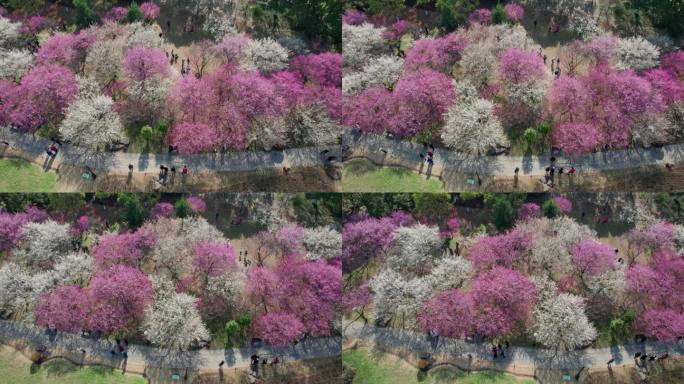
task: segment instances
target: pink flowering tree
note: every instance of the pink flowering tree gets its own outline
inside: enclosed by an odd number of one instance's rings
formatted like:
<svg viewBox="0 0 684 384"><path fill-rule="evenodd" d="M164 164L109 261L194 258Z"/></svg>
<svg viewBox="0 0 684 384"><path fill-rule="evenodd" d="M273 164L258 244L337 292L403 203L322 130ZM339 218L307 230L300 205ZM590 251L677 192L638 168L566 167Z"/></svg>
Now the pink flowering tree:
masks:
<svg viewBox="0 0 684 384"><path fill-rule="evenodd" d="M470 249L468 253L468 258L472 261L475 268L479 270L483 270L491 268L495 266L504 266L508 268L512 267L514 263L520 256L521 252L525 249L528 244L528 240L516 231L510 231L506 233L492 236L484 236L479 238Z"/></svg>
<svg viewBox="0 0 684 384"><path fill-rule="evenodd" d="M513 22L518 22L522 19L524 15L524 11L523 7L518 4L513 3L509 3L504 6L504 12L505 10L507 20Z"/></svg>
<svg viewBox="0 0 684 384"><path fill-rule="evenodd" d="M485 8L477 9L470 14L467 21L471 24L483 24L483 25L491 23L492 14L490 10Z"/></svg>
<svg viewBox="0 0 684 384"><path fill-rule="evenodd" d="M346 273L350 272L366 264L368 261L380 256L387 250L392 241L392 233L397 226L390 220L373 218L370 218L359 221L345 224L342 231L343 251L343 268Z"/></svg>
<svg viewBox="0 0 684 384"><path fill-rule="evenodd" d="M306 84L313 84L320 87L335 87L340 88L342 85L342 55L338 53L326 52L325 53L301 55L296 57L290 61L289 70L299 74Z"/></svg>
<svg viewBox="0 0 684 384"><path fill-rule="evenodd" d="M157 4L150 2L145 2L141 4L140 5L140 10L146 20L150 21L158 18L160 13L160 8Z"/></svg>
<svg viewBox="0 0 684 384"><path fill-rule="evenodd" d="M97 272L91 281L90 290L94 304L89 321L89 328L109 334L125 329L129 325L134 324L142 319L146 308L151 303L154 292L151 281L138 269L123 265L114 265L108 269Z"/></svg>
<svg viewBox="0 0 684 384"><path fill-rule="evenodd" d="M178 148L179 153L184 154L193 154L207 151L215 147L217 143L219 135L215 128L209 125L202 123L197 123L183 122L173 126L167 136L166 141L171 145Z"/></svg>
<svg viewBox="0 0 684 384"><path fill-rule="evenodd" d="M362 12L358 10L350 8L345 11L342 17L342 23L349 25L360 25L364 23L368 20L367 16Z"/></svg>
<svg viewBox="0 0 684 384"><path fill-rule="evenodd" d="M570 200L563 196L554 196L553 200L561 211L566 214L571 212L572 210L572 203Z"/></svg>
<svg viewBox="0 0 684 384"><path fill-rule="evenodd" d="M595 65L604 64L608 64L612 59L619 40L618 38L612 35L601 35L594 38L584 44L582 50L592 61Z"/></svg>
<svg viewBox="0 0 684 384"><path fill-rule="evenodd" d="M276 234L275 239L282 250L284 254L299 253L303 252L304 228L296 224L291 224L280 229Z"/></svg>
<svg viewBox="0 0 684 384"><path fill-rule="evenodd" d="M238 269L237 263L234 250L229 244L209 241L205 241L196 245L193 252L193 265L207 283L209 277L219 276L229 271Z"/></svg>
<svg viewBox="0 0 684 384"><path fill-rule="evenodd" d="M398 20L395 22L383 32L382 36L386 39L390 41L398 42L402 37L402 36L408 32L411 26L409 22L405 20Z"/></svg>
<svg viewBox="0 0 684 384"><path fill-rule="evenodd" d="M88 31L82 31L77 34L56 34L52 36L41 45L36 55L36 62L40 65L47 65L58 64L69 68L74 71L79 71L84 63L88 50L95 41L95 36Z"/></svg>
<svg viewBox="0 0 684 384"><path fill-rule="evenodd" d="M256 334L266 341L275 346L284 345L291 343L301 338L304 332L304 326L301 321L291 314L285 313L278 313L274 312L263 315L257 318L254 324L254 329Z"/></svg>
<svg viewBox="0 0 684 384"><path fill-rule="evenodd" d="M630 246L638 253L643 253L646 251L655 251L663 247L673 247L674 231L674 226L670 223L666 221L660 221L646 228L638 229L633 229L629 234L628 238L630 242Z"/></svg>
<svg viewBox="0 0 684 384"><path fill-rule="evenodd" d="M128 12L127 8L123 7L114 7L108 11L103 17L102 20L108 22L120 22L126 19Z"/></svg>
<svg viewBox="0 0 684 384"><path fill-rule="evenodd" d="M86 215L82 215L76 220L75 224L70 230L72 234L77 235L82 235L89 230L90 226L91 226L91 222L90 218Z"/></svg>
<svg viewBox="0 0 684 384"><path fill-rule="evenodd" d="M345 113L343 121L346 126L367 132L380 134L385 132L388 128L387 122L390 120L391 114L389 103L392 93L383 87L371 87L355 94L344 98L344 107Z"/></svg>
<svg viewBox="0 0 684 384"><path fill-rule="evenodd" d="M9 122L23 130L32 131L47 123L57 123L64 115L66 108L75 97L78 90L76 76L68 69L58 65L42 65L34 68L25 75L18 86L5 96L4 104L8 108Z"/></svg>
<svg viewBox="0 0 684 384"><path fill-rule="evenodd" d="M429 69L421 69L406 75L399 80L396 85L390 101L390 111L391 115L388 122L389 130L398 135L404 137L413 136L434 125L443 122L446 110L452 104L455 97L455 92L451 80L445 74Z"/></svg>
<svg viewBox="0 0 684 384"><path fill-rule="evenodd" d="M205 201L201 198L197 196L191 196L187 198L187 201L193 213L200 213L205 211L206 209L206 205Z"/></svg>
<svg viewBox="0 0 684 384"><path fill-rule="evenodd" d="M144 255L144 251L152 246L156 240L154 234L141 228L134 232L127 233L106 235L101 238L94 250L94 255L97 263L101 268L115 264L127 264L133 266L138 265Z"/></svg>
<svg viewBox="0 0 684 384"><path fill-rule="evenodd" d="M572 261L582 280L585 276L597 276L610 270L615 267L615 254L613 248L594 240L582 240L573 246L571 250Z"/></svg>
<svg viewBox="0 0 684 384"><path fill-rule="evenodd" d="M671 52L662 56L661 61L661 68L673 71L680 80L684 75L684 50L679 50L677 51Z"/></svg>
<svg viewBox="0 0 684 384"><path fill-rule="evenodd" d="M529 202L531 203L525 203L521 204L517 211L517 215L518 219L522 220L526 220L532 218L539 217L541 214L541 208L539 204Z"/></svg>
<svg viewBox="0 0 684 384"><path fill-rule="evenodd" d="M470 293L475 310L476 328L483 335L493 337L509 334L522 327L526 323L537 300L537 291L535 286L528 278L517 271L498 266L486 272L479 274L472 283Z"/></svg>
<svg viewBox="0 0 684 384"><path fill-rule="evenodd" d="M170 67L169 62L162 50L153 48L136 47L128 50L124 62L124 69L129 76L137 81L144 82L149 79L160 78L164 78L170 76Z"/></svg>
<svg viewBox="0 0 684 384"><path fill-rule="evenodd" d="M150 211L150 218L156 219L162 217L171 217L174 212L174 208L173 204L166 202L159 202L154 205Z"/></svg>
<svg viewBox="0 0 684 384"><path fill-rule="evenodd" d="M461 338L473 330L475 326L473 303L468 295L457 289L450 289L437 293L424 303L422 308L418 314L418 322L421 330L436 332L438 335L453 338Z"/></svg>
<svg viewBox="0 0 684 384"><path fill-rule="evenodd" d="M245 35L237 35L233 36L227 36L214 46L214 50L219 56L225 64L231 64L238 65L243 56L243 52L251 40Z"/></svg>
<svg viewBox="0 0 684 384"><path fill-rule="evenodd" d="M648 70L643 73L643 76L652 84L653 88L659 92L667 106L673 106L684 101L684 83L678 79L676 73L670 69L661 69L657 68Z"/></svg>
<svg viewBox="0 0 684 384"><path fill-rule="evenodd" d="M546 74L546 70L542 58L535 52L522 50L514 48L511 48L504 51L500 57L500 70L503 80L509 82L517 84L525 82L540 80L544 78Z"/></svg>
<svg viewBox="0 0 684 384"><path fill-rule="evenodd" d="M405 62L405 68L408 70L417 70L427 68L443 72L449 72L450 68L460 57L460 52L466 47L467 43L464 37L456 33L451 34L438 38L427 38L417 40L412 48L407 52Z"/></svg>
<svg viewBox="0 0 684 384"><path fill-rule="evenodd" d="M34 15L25 20L24 21L19 29L19 33L30 35L36 34L42 30L46 25L46 19L39 15Z"/></svg>
<svg viewBox="0 0 684 384"><path fill-rule="evenodd" d="M589 123L562 123L555 128L552 135L552 139L555 144L571 157L576 157L584 153L598 148L603 141L603 134L595 126Z"/></svg>
<svg viewBox="0 0 684 384"><path fill-rule="evenodd" d="M684 316L681 312L668 309L663 309L659 310L650 310L643 313L640 317L639 324L641 324L644 332L647 336L653 337L660 341L667 342L674 341L684 335Z"/></svg>
<svg viewBox="0 0 684 384"><path fill-rule="evenodd" d="M76 285L68 285L57 288L49 293L42 295L37 304L35 310L35 322L39 325L54 330L75 333L87 329L88 324L87 321L91 302L88 291Z"/></svg>
<svg viewBox="0 0 684 384"><path fill-rule="evenodd" d="M654 306L664 306L674 292L676 284L676 279L667 273L663 274L659 271L645 265L640 264L636 264L625 270L625 280L627 290L633 303L642 308Z"/></svg>

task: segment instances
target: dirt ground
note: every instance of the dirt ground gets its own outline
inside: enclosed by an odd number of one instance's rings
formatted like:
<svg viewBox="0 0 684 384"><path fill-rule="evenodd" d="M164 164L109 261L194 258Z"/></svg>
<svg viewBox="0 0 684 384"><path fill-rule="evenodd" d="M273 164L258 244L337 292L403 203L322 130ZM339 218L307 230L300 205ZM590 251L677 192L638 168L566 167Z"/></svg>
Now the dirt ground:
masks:
<svg viewBox="0 0 684 384"><path fill-rule="evenodd" d="M264 384L331 384L342 383L341 377L342 373L342 366L340 358L333 358L329 359L319 359L286 363L281 363L278 367L269 366L260 369L260 379L257 383ZM248 374L248 369L234 369L226 370L222 373L217 371L213 374L208 373L199 375L189 382L193 384L238 384L249 383Z"/></svg>
<svg viewBox="0 0 684 384"><path fill-rule="evenodd" d="M604 372L591 372L587 375L578 381L583 384L636 384L640 383L649 384L661 384L680 383L684 382L684 369L682 366L682 359L674 359L674 358L661 363L653 363L647 366L645 370L640 371L630 366L622 366L616 367Z"/></svg>

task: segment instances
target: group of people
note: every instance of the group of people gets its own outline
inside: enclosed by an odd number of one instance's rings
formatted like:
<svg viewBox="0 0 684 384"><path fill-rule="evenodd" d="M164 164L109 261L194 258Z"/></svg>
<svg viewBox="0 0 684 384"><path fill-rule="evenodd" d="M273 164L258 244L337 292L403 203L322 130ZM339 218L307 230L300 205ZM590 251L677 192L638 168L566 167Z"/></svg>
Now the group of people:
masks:
<svg viewBox="0 0 684 384"><path fill-rule="evenodd" d="M128 357L128 340L126 339L121 340L117 338L115 340L116 345L115 346L110 352L112 356L120 355L121 356L125 359L129 358Z"/></svg>
<svg viewBox="0 0 684 384"><path fill-rule="evenodd" d="M165 164L160 165L160 170L158 179L160 184L165 185L168 180L169 170L171 171L172 177L175 177L176 171L175 165L169 169ZM181 172L182 178L186 178L189 172L188 165L183 165ZM132 163L129 167L129 172L132 172L133 168Z"/></svg>
<svg viewBox="0 0 684 384"><path fill-rule="evenodd" d="M259 370L258 369L259 364L265 366L269 364L268 358L266 357L261 357L257 354L256 353L252 355L251 354L250 360L251 358L250 366L253 371ZM278 356L274 356L274 357L270 362L271 365L274 366L278 364L280 362Z"/></svg>
<svg viewBox="0 0 684 384"><path fill-rule="evenodd" d="M501 357L502 359L506 357L506 352L510 347L509 341L505 341L503 345L500 343L496 344L498 345L493 345L491 350L493 359L497 360L497 358Z"/></svg>
<svg viewBox="0 0 684 384"><path fill-rule="evenodd" d="M551 72L555 77L557 80L561 75L560 57L556 57L551 59ZM547 63L547 58L546 54L543 53L543 50L540 46L538 53L538 54L543 60L544 65L548 64Z"/></svg>
<svg viewBox="0 0 684 384"><path fill-rule="evenodd" d="M424 142L422 151L419 153L419 157L426 160L429 166L432 166L434 163L434 154L435 148L433 144L429 144Z"/></svg>
<svg viewBox="0 0 684 384"><path fill-rule="evenodd" d="M559 177L565 173L572 177L576 172L575 168L571 166L570 169L566 169L563 167L556 167L556 159L553 155L550 159L551 165L545 168L544 184L552 188L554 187L554 183L556 172ZM516 176L519 169L516 167Z"/></svg>

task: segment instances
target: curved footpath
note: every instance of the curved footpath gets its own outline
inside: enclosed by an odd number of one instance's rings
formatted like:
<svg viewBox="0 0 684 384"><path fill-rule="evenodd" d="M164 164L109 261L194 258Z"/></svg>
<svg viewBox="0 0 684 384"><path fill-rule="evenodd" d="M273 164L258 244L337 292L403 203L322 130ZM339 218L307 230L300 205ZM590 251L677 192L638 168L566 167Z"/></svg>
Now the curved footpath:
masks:
<svg viewBox="0 0 684 384"><path fill-rule="evenodd" d="M608 360L613 359L615 365L631 365L634 361L633 357L636 352L661 354L667 352L671 356L684 354L684 342L663 343L659 342L632 343L606 348L588 349L569 352L555 352L551 350L525 347L510 347L506 352L506 358L494 360L491 354L491 344L478 343L440 337L436 349L425 333L419 333L398 329L377 327L373 325L346 321L343 326L345 342L356 342L373 345L391 353L392 351L416 359L427 351L437 358L437 363L449 362L461 367L468 367L467 353L473 356L470 369L494 369L522 375L535 376L535 372L546 369L577 371L582 368L589 369L597 368L606 369Z"/></svg>
<svg viewBox="0 0 684 384"><path fill-rule="evenodd" d="M215 350L204 349L181 352L140 345L129 345L127 362L120 355L112 356L111 351L116 345L113 340L89 338L74 334L59 332L50 332L44 328L8 320L0 320L0 343L20 349L33 349L45 345L52 356L74 355L79 356L81 348L87 351L81 360L86 365L98 364L117 368L123 366L127 372L142 374L149 368L164 369L187 369L213 373L217 372L220 361L225 361L224 368L245 368L250 366L250 356L255 353L271 357L277 355L282 362L340 356L341 350L341 339L337 337L307 339L295 345L273 347L267 346L260 348L239 348Z"/></svg>
<svg viewBox="0 0 684 384"><path fill-rule="evenodd" d="M514 176L514 169L519 167L521 176L544 176L546 167L550 166L550 155L536 156L510 156L506 155L492 156L477 156L436 148L434 155L434 164L430 173L436 175L453 172L510 177ZM573 158L563 155L556 155L556 165L568 168L572 166L579 172L587 173L634 168L642 166L684 163L684 143L666 145L659 148L611 150L606 152L588 153ZM363 156L375 161L379 160L385 165L396 165L416 170L426 168L425 161L418 157L424 147L420 144L380 135L348 130L343 137L343 144L350 148L352 156Z"/></svg>
<svg viewBox="0 0 684 384"><path fill-rule="evenodd" d="M274 168L311 167L324 165L327 159L332 156L340 159L339 146L293 148L279 151L249 151L191 155L112 152L97 152L78 146L65 144L60 147L58 155L48 164L52 167L58 167L62 164L74 166L89 167L96 172L125 175L129 172L128 167L131 163L134 167L134 172L158 174L160 165L175 166L179 170L186 163L192 173L233 172L255 171ZM10 142L10 148L19 157L45 166L47 158L46 149L52 144L49 139L11 129L7 127L0 127L0 140ZM7 145L0 144L1 149Z"/></svg>

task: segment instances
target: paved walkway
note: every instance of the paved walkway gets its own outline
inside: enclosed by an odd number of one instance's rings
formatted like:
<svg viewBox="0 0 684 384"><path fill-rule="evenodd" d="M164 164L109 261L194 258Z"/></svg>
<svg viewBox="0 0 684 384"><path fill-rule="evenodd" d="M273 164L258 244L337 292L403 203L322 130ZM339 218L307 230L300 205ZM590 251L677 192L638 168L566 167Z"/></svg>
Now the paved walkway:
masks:
<svg viewBox="0 0 684 384"><path fill-rule="evenodd" d="M503 369L507 366L518 367L530 367L535 371L541 369L559 369L576 370L583 367L590 368L594 367L605 368L608 360L614 359L614 365L629 364L633 363L633 357L636 352L659 353L668 352L671 356L684 354L684 343L670 343L646 342L641 344L632 343L609 348L587 349L578 351L557 353L551 350L522 347L510 347L506 354L506 358L495 360ZM415 357L429 351L433 355L449 356L455 359L464 359L469 352L475 360L492 362L491 344L472 343L456 339L440 338L436 349L428 338L426 334L391 328L381 328L357 321L344 323L344 335L346 339L367 342L383 347L382 349L410 351Z"/></svg>
<svg viewBox="0 0 684 384"><path fill-rule="evenodd" d="M340 159L339 146L293 148L279 151L255 151L231 152L214 154L180 155L115 152L95 152L89 149L67 144L62 145L56 158L51 161L46 155L46 149L50 146L51 140L5 127L0 127L0 140L9 142L12 150L18 153L21 158L41 164L45 167L55 168L62 164L91 168L95 172L103 172L107 174L128 174L128 164L134 165L134 172L155 174L159 172L160 165L175 166L179 172L183 165L187 164L191 173L236 172L254 171L284 167L308 167L323 166L327 159L332 156ZM0 149L5 146L0 143Z"/></svg>
<svg viewBox="0 0 684 384"><path fill-rule="evenodd" d="M276 354L283 362L319 358L326 358L339 356L341 352L341 339L337 337L307 339L294 346L266 346L262 348L237 348L221 350L213 350L205 349L182 352L173 351L142 345L129 345L128 358L125 364L129 372L144 373L147 368L176 369L185 369L216 372L221 361L225 361L225 368L238 368L249 367L251 355L255 353L271 357ZM81 348L86 350L86 357L89 363L101 364L116 367L120 366L125 362L118 356L112 358L111 351L114 347L114 340L88 338L73 334L58 332L52 333L43 328L24 323L0 319L0 342L9 346L35 348L42 345L46 346L52 355L78 352Z"/></svg>
<svg viewBox="0 0 684 384"><path fill-rule="evenodd" d="M516 167L520 169L520 176L544 176L546 167L550 166L550 154L539 156L476 156L437 148L434 155L434 166L428 172L426 162L418 157L424 147L420 144L370 133L349 131L343 137L343 144L349 147L353 156L365 156L375 161L380 160L386 165L396 165L427 172L434 175L440 175L452 172L471 174L512 177ZM562 155L556 155L556 164L567 169L572 165L579 172L588 173L611 170L629 169L642 166L684 163L684 143L667 145L660 148L613 150L605 152L583 154L577 158L572 158Z"/></svg>

